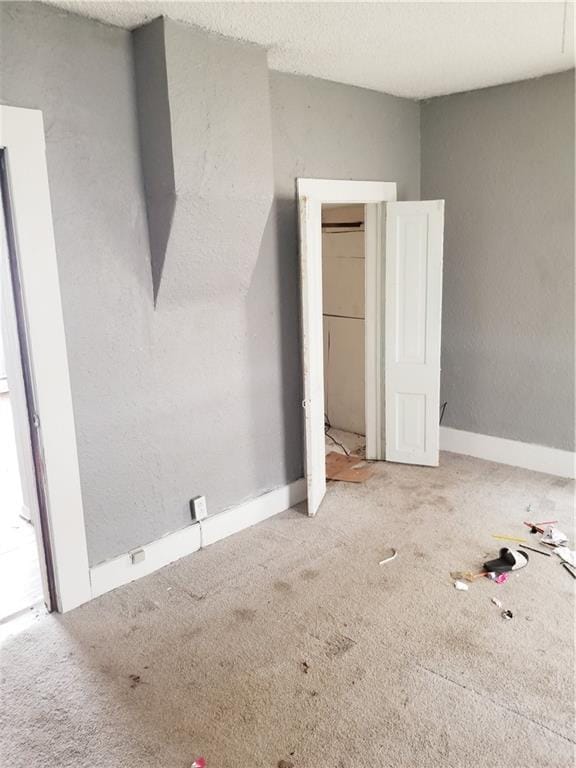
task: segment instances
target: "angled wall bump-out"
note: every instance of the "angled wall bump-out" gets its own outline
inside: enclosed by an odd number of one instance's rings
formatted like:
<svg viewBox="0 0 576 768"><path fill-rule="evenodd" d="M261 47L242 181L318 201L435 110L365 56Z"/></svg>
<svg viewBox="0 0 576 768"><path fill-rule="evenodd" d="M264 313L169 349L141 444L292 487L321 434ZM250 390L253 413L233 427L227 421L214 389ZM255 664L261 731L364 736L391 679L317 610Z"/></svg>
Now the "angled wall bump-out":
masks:
<svg viewBox="0 0 576 768"><path fill-rule="evenodd" d="M147 212L154 300L157 301L176 204L176 189L172 140L172 131L166 65L166 51L163 19L159 18L135 30L132 34L134 57L141 159Z"/></svg>
<svg viewBox="0 0 576 768"><path fill-rule="evenodd" d="M133 37L141 153L147 210L155 306L161 293L162 303L181 306L197 299L218 299L225 294L239 298L248 290L273 200L273 164L270 97L266 52L263 48L220 37L161 17L133 32Z"/></svg>

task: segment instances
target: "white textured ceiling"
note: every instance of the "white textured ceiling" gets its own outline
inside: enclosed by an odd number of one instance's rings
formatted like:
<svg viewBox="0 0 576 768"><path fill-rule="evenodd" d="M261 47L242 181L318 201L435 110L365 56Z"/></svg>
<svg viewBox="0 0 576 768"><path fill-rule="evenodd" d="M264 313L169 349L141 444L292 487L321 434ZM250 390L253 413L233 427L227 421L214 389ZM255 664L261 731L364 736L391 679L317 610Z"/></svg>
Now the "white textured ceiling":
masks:
<svg viewBox="0 0 576 768"><path fill-rule="evenodd" d="M318 77L416 99L490 86L568 69L574 66L574 2L418 2L347 3L331 2L303 3L271 2L171 2L119 0L112 2L77 0L49 0L53 4L76 13L129 29L162 15L232 37L260 44L268 49L269 65L274 70Z"/></svg>

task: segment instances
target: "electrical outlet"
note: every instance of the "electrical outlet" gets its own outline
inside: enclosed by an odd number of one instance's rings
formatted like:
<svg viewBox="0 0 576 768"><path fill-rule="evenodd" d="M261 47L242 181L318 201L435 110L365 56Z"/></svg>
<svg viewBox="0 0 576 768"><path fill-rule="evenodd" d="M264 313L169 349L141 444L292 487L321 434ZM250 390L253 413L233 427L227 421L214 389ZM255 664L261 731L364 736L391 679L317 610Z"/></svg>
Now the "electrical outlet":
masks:
<svg viewBox="0 0 576 768"><path fill-rule="evenodd" d="M190 509L193 520L198 521L205 519L207 516L207 511L206 496L198 496L190 500Z"/></svg>
<svg viewBox="0 0 576 768"><path fill-rule="evenodd" d="M132 551L130 554L131 561L133 565L143 562L145 559L145 550L141 548L140 549Z"/></svg>

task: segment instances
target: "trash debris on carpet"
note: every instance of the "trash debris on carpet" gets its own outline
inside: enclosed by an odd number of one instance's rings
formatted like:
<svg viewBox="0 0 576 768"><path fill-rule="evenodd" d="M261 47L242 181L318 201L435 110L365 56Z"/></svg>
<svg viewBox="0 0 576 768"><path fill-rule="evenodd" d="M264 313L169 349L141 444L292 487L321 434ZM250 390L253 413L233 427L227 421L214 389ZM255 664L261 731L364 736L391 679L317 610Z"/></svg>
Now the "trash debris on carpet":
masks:
<svg viewBox="0 0 576 768"><path fill-rule="evenodd" d="M526 549L533 552L549 557L551 556L551 553L532 547L525 545L520 546L520 550Z"/></svg>
<svg viewBox="0 0 576 768"><path fill-rule="evenodd" d="M568 543L568 538L563 532L551 525L545 529L544 534L541 539L541 543L559 547Z"/></svg>
<svg viewBox="0 0 576 768"><path fill-rule="evenodd" d="M538 533L542 534L540 541L541 545L553 548L552 552L560 558L565 569L576 579L576 576L570 568L576 568L576 550L569 549L568 542L568 537L559 529L554 526L558 520L533 523L524 521L524 525L530 527L531 533ZM551 553L526 546L523 548L549 556Z"/></svg>
<svg viewBox="0 0 576 768"><path fill-rule="evenodd" d="M513 612L508 609L502 609L500 615L504 620L509 620L513 618ZM492 597L491 602L499 609L503 608L503 603L499 599Z"/></svg>
<svg viewBox="0 0 576 768"><path fill-rule="evenodd" d="M450 573L451 578L455 580L463 580L471 582L475 581L478 578L483 577L489 575L484 571L480 572L464 571L454 571Z"/></svg>
<svg viewBox="0 0 576 768"><path fill-rule="evenodd" d="M565 562L560 563L569 574L575 579L576 579L576 574L572 569L572 568L569 564Z"/></svg>
<svg viewBox="0 0 576 768"><path fill-rule="evenodd" d="M565 546L559 546L553 550L554 554L558 555L562 561L576 568L576 550L571 550Z"/></svg>
<svg viewBox="0 0 576 768"><path fill-rule="evenodd" d="M346 456L337 452L331 451L326 456L326 478L329 480L358 483L364 482L372 476L373 471L363 458L356 456Z"/></svg>
<svg viewBox="0 0 576 768"><path fill-rule="evenodd" d="M205 758L203 757L198 757L192 763L190 768L206 768L207 764Z"/></svg>
<svg viewBox="0 0 576 768"><path fill-rule="evenodd" d="M576 550L570 549L567 536L555 526L558 520L534 522L523 521L523 525L529 528L531 534L541 534L539 548L528 545L525 539L505 534L491 534L491 538L518 543L518 549L500 548L499 557L484 563L482 571L453 571L449 573L454 582L454 587L458 590L467 590L468 588L464 582L472 582L481 577L485 577L497 584L503 584L508 580L510 573L525 568L529 561L529 556L526 550L548 557L555 553L560 559L562 565L576 580ZM511 619L513 614L509 611L502 611L503 618ZM492 598L492 603L498 607L502 607L501 601L496 598ZM530 503L526 509L529 514L532 510Z"/></svg>
<svg viewBox="0 0 576 768"><path fill-rule="evenodd" d="M382 565L393 560L397 557L397 551L393 548L391 548L386 554L386 556L380 562L379 560L379 565Z"/></svg>
<svg viewBox="0 0 576 768"><path fill-rule="evenodd" d="M500 548L499 557L493 560L484 563L484 570L478 572L466 571L454 571L450 573L451 578L458 582L466 581L472 582L481 577L486 577L498 584L506 583L510 571L515 571L525 567L528 563L528 555L524 552L508 549L510 548Z"/></svg>
<svg viewBox="0 0 576 768"><path fill-rule="evenodd" d="M462 581L458 580L457 579L454 583L454 587L459 591L468 591L469 589L468 585Z"/></svg>
<svg viewBox="0 0 576 768"><path fill-rule="evenodd" d="M504 535L500 535L492 534L492 538L499 540L503 540L508 541L525 544L529 542L524 538L518 538L510 536Z"/></svg>
<svg viewBox="0 0 576 768"><path fill-rule="evenodd" d="M540 526L553 525L559 521L545 521L536 523L524 521L524 525L530 528L530 533L534 534L539 533L543 534L546 531Z"/></svg>
<svg viewBox="0 0 576 768"><path fill-rule="evenodd" d="M291 761L282 759L278 761L277 768L294 768L294 763Z"/></svg>
<svg viewBox="0 0 576 768"><path fill-rule="evenodd" d="M505 572L500 574L492 573L487 573L486 576L488 579L498 584L502 584L507 582L509 577L509 573Z"/></svg>
<svg viewBox="0 0 576 768"><path fill-rule="evenodd" d="M499 557L493 560L484 563L484 567L487 572L499 574L507 572L519 570L527 565L529 560L528 555L523 552L506 548L502 548L499 553Z"/></svg>

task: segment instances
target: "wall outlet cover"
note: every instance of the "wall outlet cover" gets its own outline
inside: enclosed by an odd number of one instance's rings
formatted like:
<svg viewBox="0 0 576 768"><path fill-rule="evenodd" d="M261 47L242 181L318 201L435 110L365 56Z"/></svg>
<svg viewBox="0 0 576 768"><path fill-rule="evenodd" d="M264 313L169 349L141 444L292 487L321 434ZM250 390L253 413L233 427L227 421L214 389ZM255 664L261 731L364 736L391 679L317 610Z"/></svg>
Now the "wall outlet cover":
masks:
<svg viewBox="0 0 576 768"><path fill-rule="evenodd" d="M145 554L146 554L144 549L140 548L140 549L132 551L130 554L131 561L133 565L143 562L145 559Z"/></svg>
<svg viewBox="0 0 576 768"><path fill-rule="evenodd" d="M190 500L190 509L193 520L198 521L205 519L207 516L207 511L206 496L198 496Z"/></svg>

